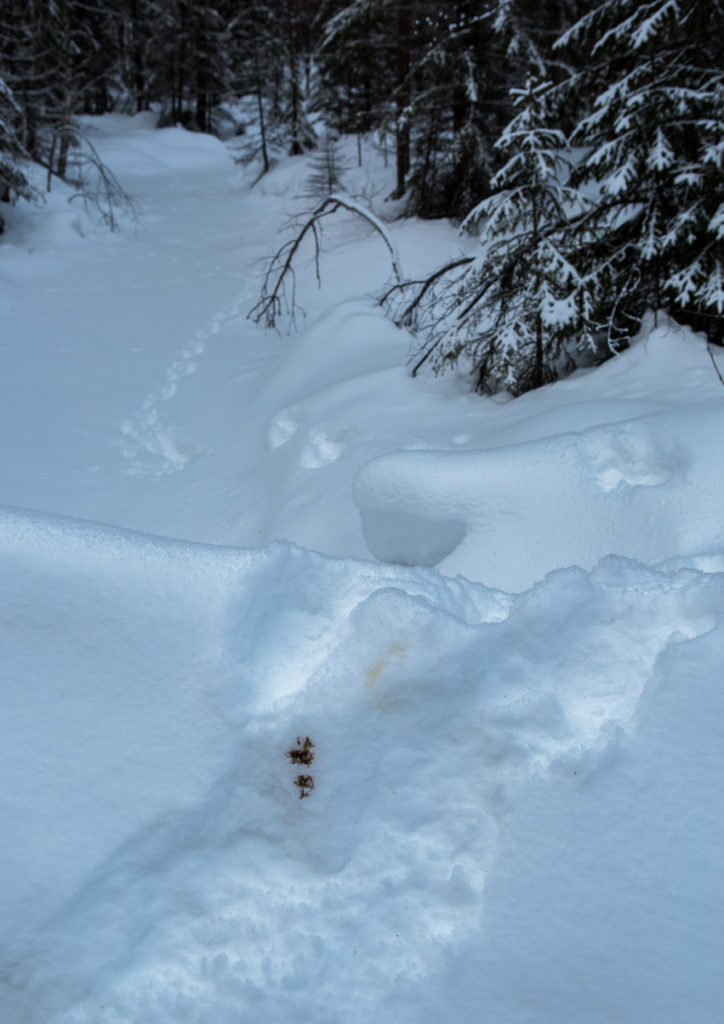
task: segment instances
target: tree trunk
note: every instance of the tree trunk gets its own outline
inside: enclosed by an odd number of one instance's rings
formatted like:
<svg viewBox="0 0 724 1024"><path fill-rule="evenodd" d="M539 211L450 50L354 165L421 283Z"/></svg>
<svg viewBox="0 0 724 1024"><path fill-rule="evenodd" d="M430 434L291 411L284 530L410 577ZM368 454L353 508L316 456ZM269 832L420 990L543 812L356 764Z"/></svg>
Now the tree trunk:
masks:
<svg viewBox="0 0 724 1024"><path fill-rule="evenodd" d="M145 80L143 62L142 35L140 25L140 17L138 5L138 0L132 0L130 13L131 17L131 47L132 79L134 88L136 111L140 112L145 109Z"/></svg>
<svg viewBox="0 0 724 1024"><path fill-rule="evenodd" d="M261 144L261 152L262 156L264 173L268 172L270 166L268 154L263 99L261 70L259 65L258 50L255 50L254 60L255 68L255 88L259 121L259 125Z"/></svg>
<svg viewBox="0 0 724 1024"><path fill-rule="evenodd" d="M401 198L405 193L407 175L410 167L410 129L406 112L410 101L410 86L409 82L410 56L409 46L410 18L407 0L399 0L397 14L396 63L396 96L395 100L396 112L396 187L392 198Z"/></svg>

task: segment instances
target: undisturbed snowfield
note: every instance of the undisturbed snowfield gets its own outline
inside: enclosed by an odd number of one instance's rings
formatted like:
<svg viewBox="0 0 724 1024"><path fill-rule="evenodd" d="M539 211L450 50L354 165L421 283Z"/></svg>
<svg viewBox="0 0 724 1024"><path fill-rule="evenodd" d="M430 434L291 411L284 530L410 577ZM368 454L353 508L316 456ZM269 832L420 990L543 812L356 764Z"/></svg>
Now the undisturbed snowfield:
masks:
<svg viewBox="0 0 724 1024"><path fill-rule="evenodd" d="M386 321L371 298L390 270L380 238L347 216L328 232L320 292L311 266L300 266L297 291L308 317L294 337L268 335L245 318L258 293L258 260L279 242L282 221L301 206L307 161L286 160L254 187L218 140L154 126L144 116L93 121L94 142L138 205L139 223L114 236L95 231L89 216L57 190L43 210L14 209L0 247L0 683L2 690L0 897L0 1020L9 1024L287 1024L408 1024L720 1024L724 999L723 768L724 676L724 390L702 339L662 321L606 365L507 403L471 395L461 377L411 379L404 365L409 340ZM465 244L449 226L408 221L389 225L408 273L432 267ZM370 152L347 184L368 194L384 169Z"/></svg>

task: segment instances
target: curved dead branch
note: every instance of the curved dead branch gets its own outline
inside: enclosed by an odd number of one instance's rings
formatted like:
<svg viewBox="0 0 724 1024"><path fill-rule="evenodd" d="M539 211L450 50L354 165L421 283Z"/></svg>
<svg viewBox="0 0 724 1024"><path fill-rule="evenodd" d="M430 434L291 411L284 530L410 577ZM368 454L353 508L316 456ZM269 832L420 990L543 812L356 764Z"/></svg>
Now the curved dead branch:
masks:
<svg viewBox="0 0 724 1024"><path fill-rule="evenodd" d="M393 241L385 227L374 214L357 203L353 199L335 194L325 198L301 224L295 234L280 247L269 260L262 282L260 297L248 314L249 318L269 328L276 328L279 318L287 314L291 327L295 325L297 311L294 260L305 238L310 234L313 240L315 272L318 284L321 285L319 262L321 253L321 226L324 219L334 214L341 208L362 218L380 235L389 251L392 269L396 282L400 285L403 277L399 257Z"/></svg>

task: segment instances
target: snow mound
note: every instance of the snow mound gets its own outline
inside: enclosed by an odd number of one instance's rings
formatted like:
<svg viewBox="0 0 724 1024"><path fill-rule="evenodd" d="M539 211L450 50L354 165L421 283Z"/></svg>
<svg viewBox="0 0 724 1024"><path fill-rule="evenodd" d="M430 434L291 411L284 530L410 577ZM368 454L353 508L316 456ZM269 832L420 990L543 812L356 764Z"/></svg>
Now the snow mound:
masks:
<svg viewBox="0 0 724 1024"><path fill-rule="evenodd" d="M664 574L621 559L607 559L592 572L564 569L517 598L433 571L326 558L283 543L259 552L184 543L7 508L0 515L0 642L3 652L2 816L6 836L1 855L0 949L5 968L0 997L7 1019L30 1024L88 1024L100 1014L110 1022L225 1024L247 1018L279 1023L299 1014L316 1022L430 1020L428 1004L441 968L472 955L487 931L487 877L495 875L501 841L530 788L575 782L584 787L612 761L636 722L643 693L651 701L659 660L721 626L724 579L686 569ZM469 965L444 986L452 1007L476 989L480 970ZM654 836L641 836L640 858L660 857Z"/></svg>
<svg viewBox="0 0 724 1024"><path fill-rule="evenodd" d="M718 439L724 429L724 407L719 400L694 411L647 417L483 452L395 452L372 461L360 471L353 487L369 552L383 561L437 566L448 575L457 573L515 592L527 588L554 568L574 563L590 569L599 559L612 552L653 564L675 557L693 556L724 545L724 526L715 511L724 479L724 459Z"/></svg>

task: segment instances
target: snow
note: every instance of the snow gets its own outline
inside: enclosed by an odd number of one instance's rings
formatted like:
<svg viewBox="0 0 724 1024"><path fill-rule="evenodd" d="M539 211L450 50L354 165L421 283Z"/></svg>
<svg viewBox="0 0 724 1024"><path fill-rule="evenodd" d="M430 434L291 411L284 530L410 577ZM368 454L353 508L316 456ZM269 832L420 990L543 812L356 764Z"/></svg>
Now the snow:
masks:
<svg viewBox="0 0 724 1024"><path fill-rule="evenodd" d="M410 378L405 368L406 339L365 294L381 287L391 268L377 233L350 214L327 231L320 292L311 265L298 268L298 295L308 318L293 338L264 333L244 318L259 289L256 260L270 251L307 175L304 157L286 161L250 189L257 169L235 165L233 146L138 117L91 120L94 143L138 204L138 224L113 237L105 234L57 188L44 209L14 208L0 250L0 481L0 685L2 689L0 896L0 1018L16 1024L224 1024L241 1020L333 1022L563 1024L719 1022L722 999L721 757L724 555L721 515L723 390L703 340L659 318L618 358L510 402L475 397L461 376ZM385 226L408 272L435 266L460 245L452 227L410 221ZM368 152L347 186L366 192L385 170ZM373 212L386 216L380 186Z"/></svg>
<svg viewBox="0 0 724 1024"><path fill-rule="evenodd" d="M724 403L717 395L693 409L648 415L482 451L451 453L396 452L369 462L355 478L355 496L367 545L376 557L405 564L438 565L442 572L463 575L506 590L523 591L557 566L575 564L590 569L610 551L613 533L616 553L654 565L675 557L720 551L724 542L724 528L716 512L724 469L719 438L724 428ZM655 328L648 337L646 363L654 372L659 362L668 368L678 351L692 345L691 362L696 379L705 380L712 372L706 349L670 326ZM639 359L635 349L596 372L596 387L605 387L609 369L617 375ZM579 382L570 381L569 395Z"/></svg>

